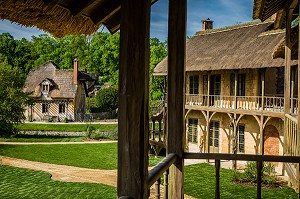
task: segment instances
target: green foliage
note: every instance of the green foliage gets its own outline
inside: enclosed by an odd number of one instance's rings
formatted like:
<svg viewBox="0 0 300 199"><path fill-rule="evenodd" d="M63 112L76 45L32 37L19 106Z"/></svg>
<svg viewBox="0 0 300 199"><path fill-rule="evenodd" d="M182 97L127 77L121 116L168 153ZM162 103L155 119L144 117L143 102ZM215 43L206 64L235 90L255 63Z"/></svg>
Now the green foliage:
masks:
<svg viewBox="0 0 300 199"><path fill-rule="evenodd" d="M12 67L6 62L2 62L0 65L0 97L1 95L0 102L0 135L9 134L13 133L17 130L14 127L15 124L21 123L24 118L25 105L28 104L29 100L26 94L22 92L22 90L24 83L24 75L22 75L20 70L16 67Z"/></svg>
<svg viewBox="0 0 300 199"><path fill-rule="evenodd" d="M89 51L89 57L90 61L87 65L88 70L95 73L100 76L102 83L109 82L113 84L113 85L117 85L118 83L119 56L119 48L120 38L119 33L112 34L100 32L94 34L92 39L91 39Z"/></svg>
<svg viewBox="0 0 300 199"><path fill-rule="evenodd" d="M33 170L0 165L0 192L1 198L28 198L32 199L49 198L62 198L66 199L75 198L85 198L112 199L116 199L116 188L108 185L93 183L85 183L63 182L51 179L51 175L45 172Z"/></svg>
<svg viewBox="0 0 300 199"><path fill-rule="evenodd" d="M16 126L20 131L55 131L60 132L58 131L65 132L85 132L88 126L92 126L100 132L117 132L118 126L118 124L88 124L90 125L84 124L74 124L70 123L64 124L65 123L57 124L45 124L27 123L23 123L25 124L20 124Z"/></svg>
<svg viewBox="0 0 300 199"><path fill-rule="evenodd" d="M150 41L150 100L161 100L162 96L163 98L162 88L164 77L158 76L155 77L152 75L154 70L155 66L167 56L167 42L161 42L156 38L151 38Z"/></svg>
<svg viewBox="0 0 300 199"><path fill-rule="evenodd" d="M252 182L256 182L257 180L257 169L256 162L247 162L243 173L239 173L237 172L234 177L234 180L244 179L247 181ZM267 185L276 185L276 176L275 167L269 162L264 162L262 170L262 182Z"/></svg>
<svg viewBox="0 0 300 199"><path fill-rule="evenodd" d="M118 90L117 88L112 86L112 87L105 88L98 91L96 97L96 102L97 112L110 112L114 110L118 107Z"/></svg>
<svg viewBox="0 0 300 199"><path fill-rule="evenodd" d="M32 135L26 135L18 134L13 137L7 138L1 138L0 136L0 142L80 142L84 140L84 137L70 137L52 136L46 136L38 135L40 136Z"/></svg>

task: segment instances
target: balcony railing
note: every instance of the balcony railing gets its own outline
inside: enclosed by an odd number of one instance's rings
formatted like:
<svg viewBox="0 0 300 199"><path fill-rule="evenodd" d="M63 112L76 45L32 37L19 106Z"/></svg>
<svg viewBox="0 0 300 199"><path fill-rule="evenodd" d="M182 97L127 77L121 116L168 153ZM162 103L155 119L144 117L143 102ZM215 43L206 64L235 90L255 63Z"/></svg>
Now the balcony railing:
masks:
<svg viewBox="0 0 300 199"><path fill-rule="evenodd" d="M186 94L186 105L195 106L207 106L216 108L231 109L254 110L261 110L273 112L279 112L284 113L284 98L280 97L266 96L262 98L261 96L238 96L235 98L234 96L214 95L205 95L199 94L195 95L191 94ZM297 110L298 98L291 98L291 108L290 112L296 114L297 114Z"/></svg>

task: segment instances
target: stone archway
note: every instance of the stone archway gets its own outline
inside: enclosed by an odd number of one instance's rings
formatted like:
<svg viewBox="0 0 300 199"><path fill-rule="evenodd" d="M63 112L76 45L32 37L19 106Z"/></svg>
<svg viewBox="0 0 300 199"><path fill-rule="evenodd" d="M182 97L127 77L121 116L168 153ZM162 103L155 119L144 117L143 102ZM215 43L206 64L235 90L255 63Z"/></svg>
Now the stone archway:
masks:
<svg viewBox="0 0 300 199"><path fill-rule="evenodd" d="M265 127L264 132L264 154L267 155L279 155L279 133L276 127L272 125L269 125Z"/></svg>

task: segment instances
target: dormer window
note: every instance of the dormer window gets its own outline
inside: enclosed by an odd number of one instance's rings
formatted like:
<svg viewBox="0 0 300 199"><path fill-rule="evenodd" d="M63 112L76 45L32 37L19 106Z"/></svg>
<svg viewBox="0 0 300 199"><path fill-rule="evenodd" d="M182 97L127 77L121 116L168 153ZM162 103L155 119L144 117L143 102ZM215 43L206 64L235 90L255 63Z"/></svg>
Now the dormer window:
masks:
<svg viewBox="0 0 300 199"><path fill-rule="evenodd" d="M49 85L48 84L44 84L43 86L42 84L42 91L45 92L49 92Z"/></svg>
<svg viewBox="0 0 300 199"><path fill-rule="evenodd" d="M55 86L55 85L54 81L48 78L45 79L40 83L41 89L42 94L46 96L47 97L48 93L49 95L50 90L54 88Z"/></svg>

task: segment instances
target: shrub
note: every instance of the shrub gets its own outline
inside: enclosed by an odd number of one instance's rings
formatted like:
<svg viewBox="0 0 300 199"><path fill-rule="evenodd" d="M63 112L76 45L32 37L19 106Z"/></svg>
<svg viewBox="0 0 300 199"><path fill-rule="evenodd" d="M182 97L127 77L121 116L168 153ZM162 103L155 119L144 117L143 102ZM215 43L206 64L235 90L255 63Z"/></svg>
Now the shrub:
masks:
<svg viewBox="0 0 300 199"><path fill-rule="evenodd" d="M91 111L97 110L99 112L110 112L114 110L118 107L118 89L115 87L108 87L110 88L105 88L101 90L99 90L96 96L96 109L91 109Z"/></svg>
<svg viewBox="0 0 300 199"><path fill-rule="evenodd" d="M257 169L256 162L247 162L246 166L243 173L240 173L236 171L234 173L233 180L237 181L238 180L245 180L251 182L257 182ZM275 167L269 162L264 162L262 170L262 182L267 185L275 185L276 183L276 176Z"/></svg>

